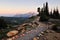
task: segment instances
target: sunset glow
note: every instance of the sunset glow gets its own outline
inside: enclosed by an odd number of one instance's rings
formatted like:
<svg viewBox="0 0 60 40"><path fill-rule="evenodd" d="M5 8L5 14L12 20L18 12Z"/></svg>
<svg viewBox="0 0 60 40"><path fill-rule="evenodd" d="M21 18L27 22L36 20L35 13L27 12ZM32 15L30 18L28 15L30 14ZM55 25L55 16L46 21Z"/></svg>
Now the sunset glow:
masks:
<svg viewBox="0 0 60 40"><path fill-rule="evenodd" d="M37 7L42 7L42 4L45 3L47 1L49 3L49 9L53 9L58 6L58 8L60 12L60 3L59 0L56 1L56 0L43 0L41 1L41 0L0 0L0 13L1 15L4 15L4 14L16 14L17 13L37 12ZM54 8L53 8L54 7Z"/></svg>

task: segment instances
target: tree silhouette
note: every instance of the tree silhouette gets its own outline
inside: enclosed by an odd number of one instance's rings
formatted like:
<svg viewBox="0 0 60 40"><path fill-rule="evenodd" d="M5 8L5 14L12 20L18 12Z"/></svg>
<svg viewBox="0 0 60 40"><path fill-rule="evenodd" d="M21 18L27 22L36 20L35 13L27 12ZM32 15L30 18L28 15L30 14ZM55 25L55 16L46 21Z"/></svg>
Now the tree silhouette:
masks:
<svg viewBox="0 0 60 40"><path fill-rule="evenodd" d="M46 16L49 16L49 11L48 6L48 2L46 2L45 11Z"/></svg>
<svg viewBox="0 0 60 40"><path fill-rule="evenodd" d="M54 8L53 14L53 18L58 19L59 17L59 13L58 9L55 10Z"/></svg>
<svg viewBox="0 0 60 40"><path fill-rule="evenodd" d="M53 14L51 9L50 16L50 18L53 18Z"/></svg>
<svg viewBox="0 0 60 40"><path fill-rule="evenodd" d="M51 12L49 12L48 3L47 1L46 4L43 4L43 9L42 7L41 11L39 6L37 10L39 14L37 15L40 16L40 20L38 21L48 21L50 17L51 18L55 19L53 18L58 19L60 18L58 7L55 11L55 8L52 13L52 9Z"/></svg>
<svg viewBox="0 0 60 40"><path fill-rule="evenodd" d="M41 9L41 13L40 16L41 14L40 19L39 21L48 21L48 17L46 16L44 12L44 8Z"/></svg>
<svg viewBox="0 0 60 40"><path fill-rule="evenodd" d="M38 21L48 21L49 17L49 13L48 4L46 1L46 5L44 4L43 3L43 7L40 12L40 10L38 10L40 16L40 20Z"/></svg>

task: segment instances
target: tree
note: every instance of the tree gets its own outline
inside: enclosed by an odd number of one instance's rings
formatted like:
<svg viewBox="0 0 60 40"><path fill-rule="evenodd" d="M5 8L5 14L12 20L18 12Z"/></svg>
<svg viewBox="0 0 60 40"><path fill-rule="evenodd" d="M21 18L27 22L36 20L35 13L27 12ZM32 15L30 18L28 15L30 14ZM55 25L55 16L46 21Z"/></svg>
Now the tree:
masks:
<svg viewBox="0 0 60 40"><path fill-rule="evenodd" d="M53 14L53 18L58 19L59 17L59 13L58 9L55 10L54 8Z"/></svg>
<svg viewBox="0 0 60 40"><path fill-rule="evenodd" d="M59 11L57 7L56 12L56 17L59 18Z"/></svg>
<svg viewBox="0 0 60 40"><path fill-rule="evenodd" d="M5 29L7 26L7 24L5 20L1 18L0 19L0 29Z"/></svg>
<svg viewBox="0 0 60 40"><path fill-rule="evenodd" d="M46 16L49 16L49 11L48 6L48 2L46 2L45 12Z"/></svg>
<svg viewBox="0 0 60 40"><path fill-rule="evenodd" d="M40 6L39 8L38 6L37 11L39 14L36 16L40 16L41 12L40 14Z"/></svg>
<svg viewBox="0 0 60 40"><path fill-rule="evenodd" d="M49 17L49 13L48 4L46 1L46 5L44 4L43 3L43 7L40 12L40 20L38 21L48 21Z"/></svg>
<svg viewBox="0 0 60 40"><path fill-rule="evenodd" d="M50 18L53 18L53 14L51 9L50 16Z"/></svg>
<svg viewBox="0 0 60 40"><path fill-rule="evenodd" d="M49 18L45 15L43 8L41 10L41 14L39 22L40 21L48 21Z"/></svg>

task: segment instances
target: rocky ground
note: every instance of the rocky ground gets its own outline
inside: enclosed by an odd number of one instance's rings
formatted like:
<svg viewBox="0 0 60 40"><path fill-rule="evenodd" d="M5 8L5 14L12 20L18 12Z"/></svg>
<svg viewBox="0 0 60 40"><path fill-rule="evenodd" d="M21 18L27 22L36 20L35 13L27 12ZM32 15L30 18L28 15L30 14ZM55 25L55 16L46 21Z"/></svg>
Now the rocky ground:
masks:
<svg viewBox="0 0 60 40"><path fill-rule="evenodd" d="M30 30L35 29L39 24L39 27L43 27L41 26L45 27L45 25L48 29L48 25L50 27L52 27L52 25L55 25L50 22L46 23L45 21L45 23L37 21L39 20L39 17L38 17L33 21L28 23L24 23L24 24L18 26L18 28L16 28L16 31L18 31L18 33L16 33L16 35L14 31L14 33L11 33L10 31L10 35L13 34L15 34L15 35L11 35L14 37L11 37L11 39L14 38L12 39L18 38L18 34L20 35L21 34L27 31L31 31ZM60 33L58 33L50 29L45 30L47 31L41 32L37 35L37 36L32 39L34 40L60 40ZM29 30L27 29L31 29Z"/></svg>
<svg viewBox="0 0 60 40"><path fill-rule="evenodd" d="M42 32L36 37L33 38L33 40L60 40L60 33L58 33L52 30L47 30L43 32Z"/></svg>

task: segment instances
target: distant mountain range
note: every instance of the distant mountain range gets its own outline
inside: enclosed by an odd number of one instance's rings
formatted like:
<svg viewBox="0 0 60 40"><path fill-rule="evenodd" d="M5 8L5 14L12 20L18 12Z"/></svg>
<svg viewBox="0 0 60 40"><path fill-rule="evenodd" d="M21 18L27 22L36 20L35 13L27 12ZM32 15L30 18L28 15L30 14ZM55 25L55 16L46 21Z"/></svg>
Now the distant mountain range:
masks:
<svg viewBox="0 0 60 40"><path fill-rule="evenodd" d="M37 15L35 14L37 13L28 12L30 13L26 13L22 14L22 13L14 15L14 17L29 17Z"/></svg>

